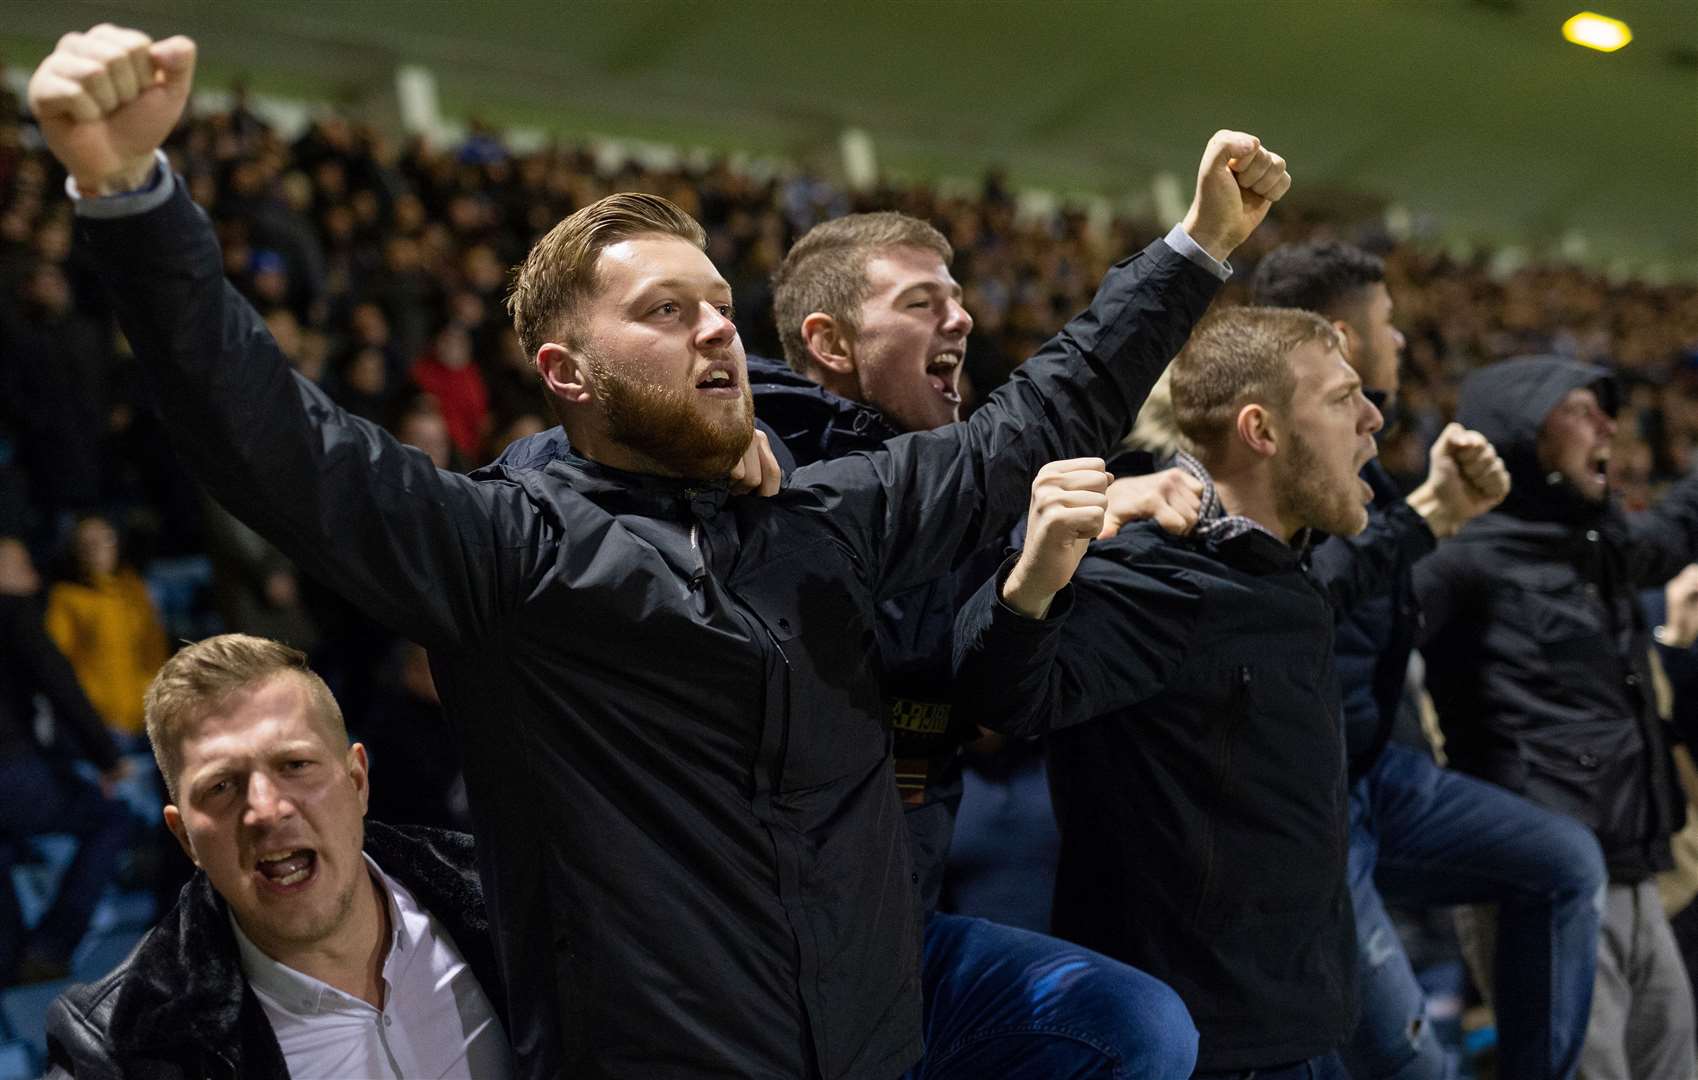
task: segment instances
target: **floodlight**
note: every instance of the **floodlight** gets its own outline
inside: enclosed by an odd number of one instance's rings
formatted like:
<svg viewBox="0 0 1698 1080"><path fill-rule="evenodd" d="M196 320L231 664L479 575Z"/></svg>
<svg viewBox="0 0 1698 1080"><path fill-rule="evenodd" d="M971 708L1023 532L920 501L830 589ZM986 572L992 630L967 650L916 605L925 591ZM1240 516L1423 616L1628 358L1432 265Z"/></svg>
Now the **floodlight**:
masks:
<svg viewBox="0 0 1698 1080"><path fill-rule="evenodd" d="M1595 13L1583 11L1569 18L1562 26L1563 37L1569 42L1602 52L1613 52L1627 45L1632 39L1631 29L1622 21Z"/></svg>

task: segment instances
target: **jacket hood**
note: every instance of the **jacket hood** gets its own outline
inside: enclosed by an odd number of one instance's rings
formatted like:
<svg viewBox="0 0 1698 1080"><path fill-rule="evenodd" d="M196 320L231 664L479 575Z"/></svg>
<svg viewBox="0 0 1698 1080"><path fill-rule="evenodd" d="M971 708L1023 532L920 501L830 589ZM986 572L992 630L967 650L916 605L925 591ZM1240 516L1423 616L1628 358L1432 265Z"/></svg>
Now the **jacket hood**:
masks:
<svg viewBox="0 0 1698 1080"><path fill-rule="evenodd" d="M798 467L859 450L870 450L901 433L875 407L834 394L781 362L749 355L748 370L758 416L790 450Z"/></svg>
<svg viewBox="0 0 1698 1080"><path fill-rule="evenodd" d="M1512 492L1499 509L1504 513L1536 520L1580 520L1595 515L1599 507L1554 474L1547 474L1537 459L1538 434L1550 413L1575 389L1594 387L1605 410L1614 415L1616 404L1615 384L1607 369L1551 356L1527 356L1491 364L1470 374L1462 383L1456 420L1468 428L1480 432L1493 444L1512 478Z"/></svg>

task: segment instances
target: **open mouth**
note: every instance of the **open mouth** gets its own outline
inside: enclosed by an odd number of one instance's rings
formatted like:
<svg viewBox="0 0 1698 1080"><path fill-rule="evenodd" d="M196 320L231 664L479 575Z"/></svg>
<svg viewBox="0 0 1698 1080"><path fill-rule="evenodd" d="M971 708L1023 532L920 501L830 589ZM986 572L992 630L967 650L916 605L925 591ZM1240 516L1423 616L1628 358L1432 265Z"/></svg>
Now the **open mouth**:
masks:
<svg viewBox="0 0 1698 1080"><path fill-rule="evenodd" d="M714 365L696 384L696 390L715 396L735 396L741 393L736 370L731 365Z"/></svg>
<svg viewBox="0 0 1698 1080"><path fill-rule="evenodd" d="M928 360L926 367L927 381L936 392L953 405L960 405L961 399L957 385L962 358L959 354L939 353Z"/></svg>
<svg viewBox="0 0 1698 1080"><path fill-rule="evenodd" d="M317 853L311 849L302 848L285 850L264 855L256 861L255 873L266 886L272 890L285 892L295 890L305 885L316 876L317 864Z"/></svg>

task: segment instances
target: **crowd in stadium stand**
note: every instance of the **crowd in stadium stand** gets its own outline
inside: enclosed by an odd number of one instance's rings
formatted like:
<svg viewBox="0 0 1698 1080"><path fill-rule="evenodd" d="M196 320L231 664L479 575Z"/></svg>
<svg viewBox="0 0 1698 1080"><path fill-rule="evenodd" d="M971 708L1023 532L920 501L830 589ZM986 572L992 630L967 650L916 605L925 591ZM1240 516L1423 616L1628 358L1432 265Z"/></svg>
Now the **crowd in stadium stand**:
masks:
<svg viewBox="0 0 1698 1080"><path fill-rule="evenodd" d="M456 146L401 139L325 112L290 143L238 98L229 111L195 114L166 145L171 162L216 224L229 279L255 305L294 366L350 412L379 423L443 467L467 471L554 422L504 306L510 271L538 236L568 214L616 190L667 196L706 226L709 256L734 287L742 337L751 355L781 356L771 316L771 277L794 240L820 221L854 211L897 209L931 222L949 239L975 327L968 350L969 402L989 392L1089 300L1110 263L1161 235L1164 223L1120 218L1096 229L1082 210L1030 215L995 172L973 196L948 195L921 183L856 191L803 171L756 179L723 162L658 172L635 163L609 169L583 145L517 154L482 126ZM45 574L46 626L122 750L138 751L140 693L175 641L230 629L278 639L310 652L372 756L412 781L374 788L373 818L464 827L464 796L423 650L386 633L347 603L304 577L266 541L202 495L176 463L96 280L71 245L72 216L60 169L32 137L15 99L0 100L0 536L22 536ZM1625 390L1610 483L1629 509L1649 506L1660 486L1698 466L1698 287L1616 279L1574 265L1537 265L1499 272L1488 252L1466 260L1429 248L1395 245L1371 212L1357 221L1294 212L1277 215L1236 254L1226 302L1238 301L1259 255L1284 242L1335 235L1381 253L1407 346L1400 402L1381 456L1396 480L1411 488L1427 473L1427 449L1455 413L1461 377L1490 360L1541 352L1614 367ZM172 590L170 567L209 566L207 587ZM148 864L173 889L172 852L162 836Z"/></svg>

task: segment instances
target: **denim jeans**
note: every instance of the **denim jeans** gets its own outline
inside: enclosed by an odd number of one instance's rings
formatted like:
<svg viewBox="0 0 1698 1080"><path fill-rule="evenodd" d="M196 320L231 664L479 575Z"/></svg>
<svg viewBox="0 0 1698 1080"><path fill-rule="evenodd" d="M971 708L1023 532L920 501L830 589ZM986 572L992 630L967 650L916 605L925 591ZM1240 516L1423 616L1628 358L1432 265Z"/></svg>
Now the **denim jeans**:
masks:
<svg viewBox="0 0 1698 1080"><path fill-rule="evenodd" d="M23 945L24 927L10 872L30 836L51 832L70 833L79 841L76 854L62 877L54 901L30 937L30 947L55 960L67 960L85 932L99 898L114 874L131 834L131 821L124 803L106 798L98 788L65 769L55 767L39 754L25 752L0 758L0 986L10 982Z"/></svg>
<svg viewBox="0 0 1698 1080"><path fill-rule="evenodd" d="M1570 818L1539 807L1495 785L1440 768L1425 754L1394 744L1352 789L1349 870L1358 937L1361 1020L1342 1056L1356 1080L1423 1080L1445 1076L1446 1059L1424 1018L1423 995L1382 901L1417 907L1493 902L1498 910L1498 944L1494 972L1500 1075L1533 1080L1574 1076L1590 1011L1605 872L1598 844L1590 831Z"/></svg>
<svg viewBox="0 0 1698 1080"><path fill-rule="evenodd" d="M1089 1079L1185 1080L1196 1061L1198 1035L1182 1002L1165 984L1129 966L1058 939L969 917L934 913L926 924L922 962L926 1056L904 1075L904 1080L1077 1080Z"/></svg>

